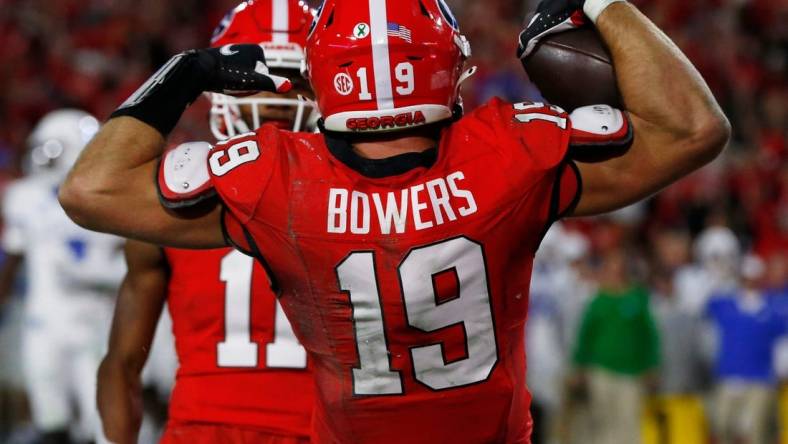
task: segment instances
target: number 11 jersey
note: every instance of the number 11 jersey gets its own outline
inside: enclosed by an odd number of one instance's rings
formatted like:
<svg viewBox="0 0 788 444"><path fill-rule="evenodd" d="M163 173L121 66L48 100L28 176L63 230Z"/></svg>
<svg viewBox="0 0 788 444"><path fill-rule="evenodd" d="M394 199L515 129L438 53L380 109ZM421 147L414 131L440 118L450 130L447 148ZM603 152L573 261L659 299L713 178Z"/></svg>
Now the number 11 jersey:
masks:
<svg viewBox="0 0 788 444"><path fill-rule="evenodd" d="M529 395L525 385L524 333L532 259L547 227L577 200L580 179L574 166L566 161L570 121L564 112L539 105L511 104L495 100L442 130L436 149L376 161L358 157L343 139L329 135L289 133L266 125L254 133L227 141L214 148L209 159L212 184L226 207L225 228L227 236L240 248L264 261L280 294L280 301L314 364L318 390L313 441L320 443L526 443L530 437Z"/></svg>
<svg viewBox="0 0 788 444"><path fill-rule="evenodd" d="M172 320L179 365L175 386L170 400L169 417L171 424L219 424L251 429L277 436L308 439L312 414L314 385L305 351L298 342L274 295L270 290L266 272L251 258L233 249L223 249L199 251L165 248L164 253L170 269L167 301Z"/></svg>

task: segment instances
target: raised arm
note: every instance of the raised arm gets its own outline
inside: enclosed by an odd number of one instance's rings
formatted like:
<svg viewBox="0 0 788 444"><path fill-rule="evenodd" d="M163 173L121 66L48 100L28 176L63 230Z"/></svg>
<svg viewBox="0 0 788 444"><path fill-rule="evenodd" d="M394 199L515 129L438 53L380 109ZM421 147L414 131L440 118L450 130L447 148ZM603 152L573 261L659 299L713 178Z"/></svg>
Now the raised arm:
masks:
<svg viewBox="0 0 788 444"><path fill-rule="evenodd" d="M86 228L165 245L199 248L207 248L225 246L220 226L220 210L215 207L200 208L188 214L166 211L159 203L155 182L158 161L164 151L166 135L174 128L182 113L203 91L210 91L244 95L260 90L284 92L291 88L288 80L268 75L263 50L257 45L234 45L229 49L208 49L178 54L166 64L117 110L85 150L60 191L61 204L72 219Z"/></svg>
<svg viewBox="0 0 788 444"><path fill-rule="evenodd" d="M220 224L220 209L216 205L202 208L190 217L183 213L170 212L160 204L155 181L159 159L165 147L165 140L161 133L151 126L132 117L120 116L107 122L85 150L60 191L60 201L66 211L75 222L91 230L111 233L130 238L166 245L202 248L220 247L224 245Z"/></svg>
<svg viewBox="0 0 788 444"><path fill-rule="evenodd" d="M147 359L166 296L168 269L161 249L153 245L129 240L125 249L128 271L120 290L115 310L108 351L100 366L98 374L98 406L105 435L113 442L121 444L136 443L142 419L142 401L141 372Z"/></svg>
<svg viewBox="0 0 788 444"><path fill-rule="evenodd" d="M619 2L607 7L598 18L597 27L603 39L610 49L616 71L619 88L627 111L632 121L635 137L632 147L622 156L605 162L592 164L578 164L583 182L583 195L573 215L580 216L597 214L617 209L645 198L714 159L727 144L730 133L729 124L702 77L677 47L648 19L630 4Z"/></svg>
<svg viewBox="0 0 788 444"><path fill-rule="evenodd" d="M726 145L730 135L729 124L702 77L670 39L633 6L622 0L543 0L538 7L538 13L521 36L520 56L526 58L545 35L577 27L583 22L582 12L594 23L610 51L615 68L618 86L634 133L634 139L629 150L619 157L599 163L578 163L583 183L582 196L574 211L574 216L586 216L612 211L646 198L715 158Z"/></svg>

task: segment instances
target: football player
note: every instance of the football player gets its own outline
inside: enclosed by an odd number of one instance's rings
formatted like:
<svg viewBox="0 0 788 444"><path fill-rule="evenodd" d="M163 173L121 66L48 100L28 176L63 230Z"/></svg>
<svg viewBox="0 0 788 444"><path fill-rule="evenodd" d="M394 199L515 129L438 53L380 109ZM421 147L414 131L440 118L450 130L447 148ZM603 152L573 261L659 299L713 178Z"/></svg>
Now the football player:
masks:
<svg viewBox="0 0 788 444"><path fill-rule="evenodd" d="M170 402L168 422L161 443L190 444L226 442L231 443L308 443L313 401L313 378L307 368L306 352L295 337L281 307L271 290L265 269L252 258L230 248L202 251L161 248L152 244L130 241L126 244L126 256L129 268L116 309L109 351L99 371L99 405L107 437L118 443L137 443L142 413L140 378L165 300L171 316L180 366ZM260 44L265 50L267 67L293 79L299 78L308 28L313 18L309 8L297 0L255 0L241 3L223 19L212 40L212 46L227 51L236 43ZM306 80L283 98L267 92L243 99L212 93L211 129L220 141L259 127L261 122L293 131L314 129L314 105L297 96L311 96ZM173 160L186 166L189 160ZM189 157L188 148L178 152Z"/></svg>
<svg viewBox="0 0 788 444"><path fill-rule="evenodd" d="M630 3L612 0L546 0L539 6L540 16L521 37L522 55L529 53L533 39L566 27L585 13L610 48L627 112L601 106L577 109L570 116L558 108L538 103L508 103L495 99L462 117L459 93L470 48L444 0L325 0L313 25L306 49L306 67L322 117L323 134L291 133L269 125L211 147L190 145L190 156L167 154L161 163L164 210L150 181L164 152L166 137L189 102L206 89L242 95L252 90L287 91L291 83L267 70L261 48L237 45L227 51L197 50L177 55L119 108L78 163L59 197L73 218L88 227L173 246L215 247L230 243L265 264L286 314L315 367L318 392L313 421L313 440L322 443L528 443L531 428L523 340L531 262L545 229L559 217L600 214L641 200L714 158L728 141L729 125L701 77L671 41ZM603 149L631 145L625 154L602 163L573 162L569 149ZM165 184L187 183L202 196L219 196L222 206L184 216L182 211L196 196Z"/></svg>
<svg viewBox="0 0 788 444"><path fill-rule="evenodd" d="M57 189L85 145L99 129L99 122L93 117L82 111L66 109L52 112L40 121L29 138L31 174L9 185L3 199L3 219L2 248L13 260L4 266L15 267L23 258L25 262L26 290L22 351L23 364L34 425L45 443L68 443L72 425L76 423L76 437L90 441L103 442L95 399L95 373L104 350L115 292L125 270L121 247L121 239L84 230L69 220L57 201ZM72 403L78 407L78 416L71 411Z"/></svg>
<svg viewBox="0 0 788 444"><path fill-rule="evenodd" d="M715 293L735 291L737 287L743 256L738 238L732 230L723 226L711 226L700 233L694 243L693 248L695 262L679 268L675 275L673 284L675 289L678 304L684 312L700 316L707 306L710 296Z"/></svg>

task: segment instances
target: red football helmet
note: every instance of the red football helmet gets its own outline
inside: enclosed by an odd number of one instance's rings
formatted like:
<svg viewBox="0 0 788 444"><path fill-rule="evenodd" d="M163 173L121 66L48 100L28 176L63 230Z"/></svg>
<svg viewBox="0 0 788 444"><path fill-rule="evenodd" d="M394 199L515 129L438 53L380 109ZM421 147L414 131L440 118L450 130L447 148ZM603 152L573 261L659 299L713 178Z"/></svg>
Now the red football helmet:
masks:
<svg viewBox="0 0 788 444"><path fill-rule="evenodd" d="M325 0L312 25L307 43L305 74L310 80L327 130L346 132L399 130L450 119L461 104L459 94L460 84L472 71L463 74L464 63L470 55L470 44L460 33L457 22L444 0Z"/></svg>
<svg viewBox="0 0 788 444"><path fill-rule="evenodd" d="M272 69L292 70L288 77L298 76L304 60L304 48L310 24L313 20L312 10L301 0L249 0L241 3L227 14L214 32L211 43L211 47L221 47L226 45L247 43L258 44L264 48L267 66ZM274 98L240 98L219 94L211 94L212 105L210 122L213 134L217 139L222 140L256 129L261 125L259 106L291 106L297 109L293 131L314 128L317 118L317 113L313 103L302 99L278 97ZM249 126L241 117L242 106L250 106L253 128Z"/></svg>

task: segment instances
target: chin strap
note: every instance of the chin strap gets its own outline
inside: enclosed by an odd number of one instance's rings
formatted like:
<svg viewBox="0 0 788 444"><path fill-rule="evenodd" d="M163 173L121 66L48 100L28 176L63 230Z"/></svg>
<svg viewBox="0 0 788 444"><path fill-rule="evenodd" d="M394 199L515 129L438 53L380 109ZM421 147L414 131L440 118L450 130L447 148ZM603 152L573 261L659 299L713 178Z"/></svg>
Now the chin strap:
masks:
<svg viewBox="0 0 788 444"><path fill-rule="evenodd" d="M458 81L455 93L459 94L462 84L476 74L478 70L478 66L472 66L472 67L465 71L460 77Z"/></svg>
<svg viewBox="0 0 788 444"><path fill-rule="evenodd" d="M475 74L478 70L478 66L473 66L462 74L458 80L457 85L455 91L455 95L457 98L454 106L452 110L453 117L452 115L453 120L459 120L463 116L464 112L463 100L460 94L462 85Z"/></svg>
<svg viewBox="0 0 788 444"><path fill-rule="evenodd" d="M463 104L462 98L460 94L462 85L469 79L475 75L478 71L478 66L473 66L467 70L459 77L455 91L455 96L457 97L455 105L455 115L456 113L456 108L459 108L459 116L461 117L464 109Z"/></svg>
<svg viewBox="0 0 788 444"><path fill-rule="evenodd" d="M297 97L299 101L305 102L306 104L310 105L315 109L317 109L317 102L304 96L300 94Z"/></svg>
<svg viewBox="0 0 788 444"><path fill-rule="evenodd" d="M299 131L304 131L317 133L321 132L318 126L318 121L320 118L320 114L317 103L315 100L309 98L299 94L297 97L299 101L303 102L307 105L302 107L305 113L310 106L312 111L308 116L302 117L302 121L300 126Z"/></svg>

